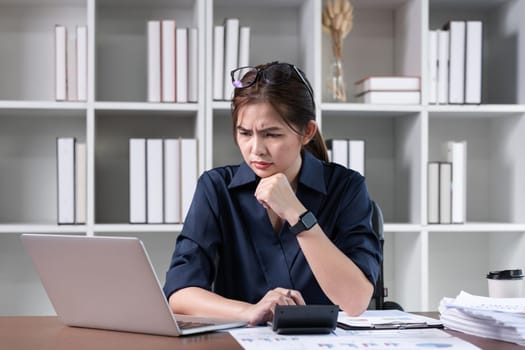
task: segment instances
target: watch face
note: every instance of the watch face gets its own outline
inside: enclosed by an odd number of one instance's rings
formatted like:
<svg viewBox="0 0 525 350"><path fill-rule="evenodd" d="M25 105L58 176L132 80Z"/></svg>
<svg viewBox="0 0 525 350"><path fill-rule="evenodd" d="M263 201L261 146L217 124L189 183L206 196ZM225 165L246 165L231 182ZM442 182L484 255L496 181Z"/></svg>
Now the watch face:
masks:
<svg viewBox="0 0 525 350"><path fill-rule="evenodd" d="M301 220L304 224L307 229L309 229L313 227L316 223L317 221L315 217L312 212L308 212L305 216L303 216Z"/></svg>

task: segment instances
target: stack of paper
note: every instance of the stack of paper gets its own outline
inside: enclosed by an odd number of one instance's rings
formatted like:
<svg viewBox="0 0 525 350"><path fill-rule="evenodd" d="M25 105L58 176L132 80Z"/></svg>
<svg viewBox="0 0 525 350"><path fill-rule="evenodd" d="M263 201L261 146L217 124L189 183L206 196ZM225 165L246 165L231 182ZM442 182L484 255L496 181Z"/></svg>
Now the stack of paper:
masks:
<svg viewBox="0 0 525 350"><path fill-rule="evenodd" d="M525 347L525 298L492 298L472 295L463 291L455 298L443 298L440 304L439 309L441 316L441 320L445 327L480 337L496 339L515 343Z"/></svg>

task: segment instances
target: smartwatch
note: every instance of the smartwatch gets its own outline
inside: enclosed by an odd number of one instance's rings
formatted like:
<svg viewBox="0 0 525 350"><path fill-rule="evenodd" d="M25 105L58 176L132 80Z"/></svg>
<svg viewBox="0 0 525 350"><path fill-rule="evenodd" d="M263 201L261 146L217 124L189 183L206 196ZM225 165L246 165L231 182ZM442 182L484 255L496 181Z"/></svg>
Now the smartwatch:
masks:
<svg viewBox="0 0 525 350"><path fill-rule="evenodd" d="M316 223L317 225L317 220L313 213L312 212L308 210L299 217L299 221L294 225L290 227L290 231L295 235L296 235L302 232L311 229Z"/></svg>

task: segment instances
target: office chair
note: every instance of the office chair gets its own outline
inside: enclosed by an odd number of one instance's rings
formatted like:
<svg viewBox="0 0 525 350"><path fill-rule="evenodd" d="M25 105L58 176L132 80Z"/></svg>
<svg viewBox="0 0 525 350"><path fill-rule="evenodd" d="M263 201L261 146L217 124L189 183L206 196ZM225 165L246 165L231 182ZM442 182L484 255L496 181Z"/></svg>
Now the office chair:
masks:
<svg viewBox="0 0 525 350"><path fill-rule="evenodd" d="M395 309L403 311L403 309L401 305L393 301L385 301L384 298L388 296L388 289L384 287L383 266L383 262L381 262L380 271L369 308L379 310ZM383 252L384 242L384 230L383 226L384 220L383 215L381 209L378 204L374 201L372 201L373 212L372 219L372 227L374 231L379 239L382 253Z"/></svg>

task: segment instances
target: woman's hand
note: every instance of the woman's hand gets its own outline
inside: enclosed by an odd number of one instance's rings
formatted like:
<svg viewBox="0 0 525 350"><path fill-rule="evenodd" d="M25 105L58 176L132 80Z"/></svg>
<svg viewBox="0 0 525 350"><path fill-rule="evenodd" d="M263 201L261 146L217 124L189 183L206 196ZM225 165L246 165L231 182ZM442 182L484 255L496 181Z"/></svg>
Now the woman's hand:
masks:
<svg viewBox="0 0 525 350"><path fill-rule="evenodd" d="M275 288L275 289L268 291L262 299L258 303L250 305L244 312L246 317L242 318L248 319L249 325L253 326L265 323L272 320L276 304L277 305L304 305L305 303L303 298L299 291L281 288Z"/></svg>
<svg viewBox="0 0 525 350"><path fill-rule="evenodd" d="M297 198L292 187L283 173L278 173L266 178L262 178L255 192L255 196L260 203L267 209L270 209L274 212L281 218L288 221L291 225L295 224L299 217L306 209Z"/></svg>

